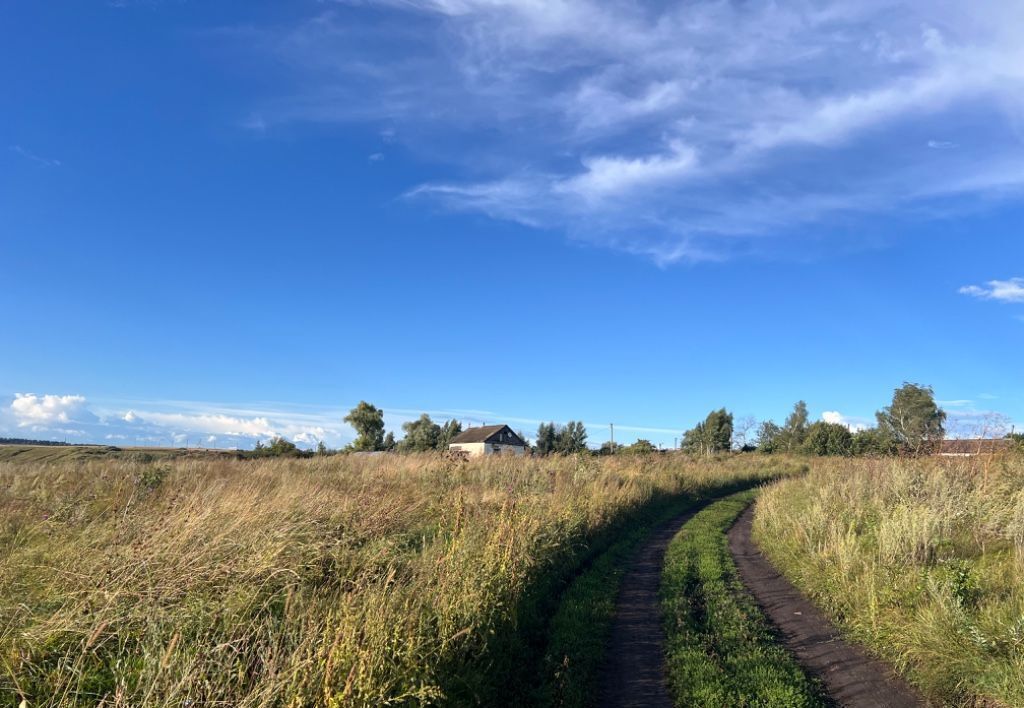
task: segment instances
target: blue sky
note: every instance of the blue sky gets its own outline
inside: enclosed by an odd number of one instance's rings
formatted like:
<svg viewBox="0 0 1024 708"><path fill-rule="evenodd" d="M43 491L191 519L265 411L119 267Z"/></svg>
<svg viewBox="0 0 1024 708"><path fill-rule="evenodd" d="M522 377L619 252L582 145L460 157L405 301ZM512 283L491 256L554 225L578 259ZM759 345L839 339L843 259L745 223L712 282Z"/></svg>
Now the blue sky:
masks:
<svg viewBox="0 0 1024 708"><path fill-rule="evenodd" d="M0 305L6 320L0 353L0 434L114 443L242 445L273 434L340 446L353 435L340 419L361 398L383 407L390 428L425 411L470 422L508 422L531 433L539 420L583 419L598 443L613 421L620 441L643 437L667 445L714 407L727 406L739 417L781 419L800 397L816 416L863 425L905 379L932 385L963 435L1024 422L1024 240L1024 4L1002 1L968 7L957 2L600 2L585 0L376 0L285 2L96 1L10 4L0 10L4 106L0 113Z"/></svg>

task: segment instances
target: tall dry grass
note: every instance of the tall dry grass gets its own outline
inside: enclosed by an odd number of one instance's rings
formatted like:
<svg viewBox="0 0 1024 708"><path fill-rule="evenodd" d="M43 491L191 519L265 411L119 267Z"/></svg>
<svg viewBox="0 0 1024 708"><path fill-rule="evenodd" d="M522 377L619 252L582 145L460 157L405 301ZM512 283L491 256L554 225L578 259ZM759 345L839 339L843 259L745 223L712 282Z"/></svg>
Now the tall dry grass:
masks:
<svg viewBox="0 0 1024 708"><path fill-rule="evenodd" d="M0 702L27 700L29 705L459 705L526 701L543 646L544 623L553 611L561 585L617 530L663 500L706 493L725 484L775 473L771 468L751 472L748 464L693 461L664 456L641 458L491 458L462 463L437 456L388 456L255 461L200 460L148 463L108 460L52 465L0 465Z"/></svg>
<svg viewBox="0 0 1024 708"><path fill-rule="evenodd" d="M765 491L758 502L754 533L762 548L790 579L816 599L850 634L893 662L937 702L958 705L1024 705L1024 457L899 460L838 460L816 463L810 476L783 481Z"/></svg>

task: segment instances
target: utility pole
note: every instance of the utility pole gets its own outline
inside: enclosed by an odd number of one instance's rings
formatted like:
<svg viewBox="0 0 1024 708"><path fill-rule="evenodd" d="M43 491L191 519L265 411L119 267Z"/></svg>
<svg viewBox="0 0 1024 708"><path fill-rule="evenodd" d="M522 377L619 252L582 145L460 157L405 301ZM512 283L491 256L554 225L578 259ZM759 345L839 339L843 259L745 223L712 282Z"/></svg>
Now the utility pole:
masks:
<svg viewBox="0 0 1024 708"><path fill-rule="evenodd" d="M614 433L614 424L610 423L611 450L611 454L614 454L615 450Z"/></svg>

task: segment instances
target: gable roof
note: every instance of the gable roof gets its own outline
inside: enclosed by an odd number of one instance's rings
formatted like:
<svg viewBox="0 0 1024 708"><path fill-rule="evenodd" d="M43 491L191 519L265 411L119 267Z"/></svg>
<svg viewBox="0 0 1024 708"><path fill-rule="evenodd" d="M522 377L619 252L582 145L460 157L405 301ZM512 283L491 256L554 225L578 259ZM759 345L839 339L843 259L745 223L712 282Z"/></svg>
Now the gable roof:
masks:
<svg viewBox="0 0 1024 708"><path fill-rule="evenodd" d="M452 443L496 443L523 446L527 444L507 425L496 425L473 427L467 429L452 439ZM502 434L507 431L507 435L503 438Z"/></svg>

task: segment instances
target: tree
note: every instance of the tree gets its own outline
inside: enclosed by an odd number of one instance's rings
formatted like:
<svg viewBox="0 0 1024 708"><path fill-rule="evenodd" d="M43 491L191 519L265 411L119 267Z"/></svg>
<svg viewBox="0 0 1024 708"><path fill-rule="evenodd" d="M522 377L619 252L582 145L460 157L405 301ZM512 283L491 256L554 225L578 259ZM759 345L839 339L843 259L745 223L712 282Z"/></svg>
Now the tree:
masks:
<svg viewBox="0 0 1024 708"><path fill-rule="evenodd" d="M1013 442L1012 443L1013 447L1021 451L1024 451L1024 434L1020 433L1016 433L1011 431L1011 432L1006 434L1005 438Z"/></svg>
<svg viewBox="0 0 1024 708"><path fill-rule="evenodd" d="M557 442L557 435L555 423L541 423L538 428L535 448L536 454L545 455L556 452Z"/></svg>
<svg viewBox="0 0 1024 708"><path fill-rule="evenodd" d="M587 450L586 449L587 432L583 423L576 421L569 421L557 434L557 440L556 445L557 451L566 454L573 454Z"/></svg>
<svg viewBox="0 0 1024 708"><path fill-rule="evenodd" d="M516 433L521 440L523 441L527 452L531 452L531 447L527 437L524 431L520 429Z"/></svg>
<svg viewBox="0 0 1024 708"><path fill-rule="evenodd" d="M787 417L780 434L777 438L778 448L789 452L797 451L802 447L807 431L809 417L806 403L802 399L794 405L792 413Z"/></svg>
<svg viewBox="0 0 1024 708"><path fill-rule="evenodd" d="M733 447L740 450L747 451L754 449L749 438L751 433L757 426L757 420L752 416L745 416L736 420L734 425L733 440Z"/></svg>
<svg viewBox="0 0 1024 708"><path fill-rule="evenodd" d="M597 452L598 455L605 456L615 454L624 448L621 444L610 441L603 442Z"/></svg>
<svg viewBox="0 0 1024 708"><path fill-rule="evenodd" d="M895 446L891 438L879 428L870 428L856 432L852 438L851 451L853 455L861 455L876 456L894 454Z"/></svg>
<svg viewBox="0 0 1024 708"><path fill-rule="evenodd" d="M438 450L447 450L452 440L462 432L462 425L460 421L454 420L449 420L441 426L437 446Z"/></svg>
<svg viewBox="0 0 1024 708"><path fill-rule="evenodd" d="M328 450L323 440L319 440L317 445L316 452L317 456L324 456L328 455Z"/></svg>
<svg viewBox="0 0 1024 708"><path fill-rule="evenodd" d="M683 443L683 449L695 453L707 455L730 450L731 446L733 430L733 415L723 408L709 413L705 420L684 434Z"/></svg>
<svg viewBox="0 0 1024 708"><path fill-rule="evenodd" d="M270 444L267 449L270 454L276 456L286 455L296 453L298 452L297 446L290 441L280 436L277 436L272 439Z"/></svg>
<svg viewBox="0 0 1024 708"><path fill-rule="evenodd" d="M358 405L349 412L344 421L352 426L357 431L357 437L350 448L357 451L378 451L383 449L384 423L383 418L383 411L364 401L360 401Z"/></svg>
<svg viewBox="0 0 1024 708"><path fill-rule="evenodd" d="M818 421L813 424L808 428L803 447L806 452L821 456L846 456L852 454L853 436L847 427L840 424Z"/></svg>
<svg viewBox="0 0 1024 708"><path fill-rule="evenodd" d="M657 448L649 441L645 439L638 439L636 442L622 449L624 453L637 455L646 455L651 454L657 451Z"/></svg>
<svg viewBox="0 0 1024 708"><path fill-rule="evenodd" d="M258 457L289 456L302 456L306 454L299 450L295 444L280 436L275 436L270 440L269 444L265 445L258 440L254 447L253 456Z"/></svg>
<svg viewBox="0 0 1024 708"><path fill-rule="evenodd" d="M394 451L397 445L393 432L388 431L386 435L383 440L381 449L385 451Z"/></svg>
<svg viewBox="0 0 1024 708"><path fill-rule="evenodd" d="M777 424L770 420L767 420L762 422L758 430L757 439L757 447L759 451L768 454L779 451L779 440L782 430Z"/></svg>
<svg viewBox="0 0 1024 708"><path fill-rule="evenodd" d="M400 450L408 452L421 452L437 449L442 431L441 427L434 423L428 414L424 413L415 421L403 423L402 428L405 433L405 437L399 444Z"/></svg>
<svg viewBox="0 0 1024 708"><path fill-rule="evenodd" d="M932 387L906 382L894 392L891 405L876 413L879 429L889 436L895 443L899 450L906 454L917 455L929 452L945 436L944 425L946 414L935 402Z"/></svg>

